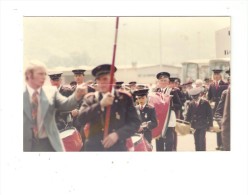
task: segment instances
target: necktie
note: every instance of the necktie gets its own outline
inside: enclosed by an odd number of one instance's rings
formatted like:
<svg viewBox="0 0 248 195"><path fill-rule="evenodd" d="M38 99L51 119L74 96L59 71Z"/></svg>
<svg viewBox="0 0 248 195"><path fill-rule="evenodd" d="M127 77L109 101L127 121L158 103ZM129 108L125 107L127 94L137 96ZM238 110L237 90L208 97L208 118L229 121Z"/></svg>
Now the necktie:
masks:
<svg viewBox="0 0 248 195"><path fill-rule="evenodd" d="M144 107L142 105L140 108L141 112L142 111Z"/></svg>
<svg viewBox="0 0 248 195"><path fill-rule="evenodd" d="M35 91L32 96L31 108L32 110L32 116L34 123L33 129L34 137L37 138L38 138L38 125L37 121L38 107L38 93L39 92Z"/></svg>
<svg viewBox="0 0 248 195"><path fill-rule="evenodd" d="M219 86L218 82L217 81L215 85L216 89L217 90Z"/></svg>

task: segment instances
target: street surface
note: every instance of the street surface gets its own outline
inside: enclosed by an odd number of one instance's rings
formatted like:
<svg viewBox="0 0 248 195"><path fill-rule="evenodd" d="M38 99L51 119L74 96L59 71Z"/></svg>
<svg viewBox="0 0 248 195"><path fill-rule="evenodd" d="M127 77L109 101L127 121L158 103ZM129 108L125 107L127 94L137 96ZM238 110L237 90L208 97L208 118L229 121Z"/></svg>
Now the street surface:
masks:
<svg viewBox="0 0 248 195"><path fill-rule="evenodd" d="M177 151L195 151L194 139L193 134L188 134L188 135L181 136L183 135L178 135L178 140ZM207 132L206 135L206 150L209 151L219 151L215 149L217 147L216 138L216 133L211 132ZM153 149L154 152L156 150L156 146L154 138L152 141Z"/></svg>

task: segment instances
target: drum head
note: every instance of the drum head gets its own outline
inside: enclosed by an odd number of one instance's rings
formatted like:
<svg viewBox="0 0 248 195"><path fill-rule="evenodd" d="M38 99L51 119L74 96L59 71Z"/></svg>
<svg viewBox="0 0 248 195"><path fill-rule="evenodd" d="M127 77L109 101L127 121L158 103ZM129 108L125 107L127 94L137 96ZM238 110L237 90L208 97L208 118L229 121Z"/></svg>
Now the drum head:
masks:
<svg viewBox="0 0 248 195"><path fill-rule="evenodd" d="M141 138L141 135L137 135L139 134L132 136L131 139L134 144L138 142Z"/></svg>
<svg viewBox="0 0 248 195"><path fill-rule="evenodd" d="M66 130L60 133L61 140L62 139L66 137L70 136L77 130L73 129L70 129Z"/></svg>

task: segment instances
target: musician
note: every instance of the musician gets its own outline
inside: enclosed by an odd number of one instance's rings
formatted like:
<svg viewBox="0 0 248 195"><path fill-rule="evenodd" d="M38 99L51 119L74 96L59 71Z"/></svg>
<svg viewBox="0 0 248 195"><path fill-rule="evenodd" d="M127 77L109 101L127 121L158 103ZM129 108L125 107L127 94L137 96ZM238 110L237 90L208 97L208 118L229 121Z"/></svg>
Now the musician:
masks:
<svg viewBox="0 0 248 195"><path fill-rule="evenodd" d="M57 88L62 95L66 97L69 97L73 92L73 90L71 86L69 85L62 85L62 81L61 77L63 73L51 73L47 75L50 77L50 81L51 85L57 87Z"/></svg>
<svg viewBox="0 0 248 195"><path fill-rule="evenodd" d="M181 86L182 89L182 93L184 97L186 100L183 105L182 108L182 117L183 115L182 119L184 120L185 119L185 115L187 111L189 103L192 99L190 95L188 93L189 90L193 88L192 86L193 82L191 81L189 82L183 83Z"/></svg>
<svg viewBox="0 0 248 195"><path fill-rule="evenodd" d="M118 90L118 89L122 90L123 86L122 88L122 84L125 82L121 81L119 81L115 83L115 89Z"/></svg>
<svg viewBox="0 0 248 195"><path fill-rule="evenodd" d="M92 70L92 74L96 80L98 91L91 93L87 94L82 105L81 106L78 118L78 122L82 126L87 125L89 129L89 135L85 143L85 151L126 151L127 149L125 143L126 143L126 139L133 135L139 128L141 123L136 110L133 103L132 98L130 93L125 93L121 91L114 90L112 93L108 92L109 88L110 80L110 74L111 64L103 64L96 67ZM111 109L109 121L108 135L104 138L104 132L106 112L108 106L111 106ZM118 69L114 66L115 71Z"/></svg>
<svg viewBox="0 0 248 195"><path fill-rule="evenodd" d="M175 138L173 131L175 130L176 122L175 108L176 109L180 109L180 108L182 105L180 99L178 95L169 85L169 83L170 73L166 72L161 72L156 75L156 76L158 80L157 85L158 83L158 88L154 91L159 92L160 92L162 99L164 95L165 96L171 95L172 96L171 101L170 112L170 116L169 120L168 127L165 132L165 139L164 137L160 137L160 138L156 140L156 145L157 151L173 151L174 148Z"/></svg>
<svg viewBox="0 0 248 195"><path fill-rule="evenodd" d="M134 94L135 89L136 91L136 86L137 82L136 81L133 81L129 82L130 93L131 93L133 100L134 103L136 103L136 98Z"/></svg>
<svg viewBox="0 0 248 195"><path fill-rule="evenodd" d="M221 72L223 71L220 69L214 69L213 72L213 83L209 86L208 95L208 99L212 105L213 104L214 104L213 109L213 114L214 114L220 100L222 92L228 87L227 83L225 83L222 79ZM221 132L218 132L217 135L217 146L216 150L220 150L222 149L222 145Z"/></svg>
<svg viewBox="0 0 248 195"><path fill-rule="evenodd" d="M51 85L57 87L59 93L66 97L69 97L74 91L70 85L62 85L62 81L61 77L63 73L54 73L52 74L48 74L48 75L50 78ZM72 126L72 124L70 124L71 120L69 120L71 117L69 111L68 113L64 113L59 111L56 111L55 119L56 121L57 126L59 130L60 131L64 130L67 126Z"/></svg>
<svg viewBox="0 0 248 195"><path fill-rule="evenodd" d="M196 88L192 88L189 92L189 96L190 94L192 98L192 100L190 103L187 111L185 120L191 123L191 127L195 129L194 137L195 145L195 150L198 151L206 151L206 130L213 126L213 117L211 107L208 101L201 98L200 97L200 93L202 92L201 88L197 87Z"/></svg>
<svg viewBox="0 0 248 195"><path fill-rule="evenodd" d="M141 119L142 124L141 125L138 131L139 133L143 133L147 141L151 144L152 138L152 128L153 130L156 126L157 128L158 123L157 121L155 108L150 105L147 104L148 102L147 96L149 89L147 88L145 89L136 90L134 93L136 96L137 100L139 104L136 107L138 113Z"/></svg>
<svg viewBox="0 0 248 195"><path fill-rule="evenodd" d="M95 91L92 87L88 86L90 85L84 81L84 75L85 77L84 72L87 70L81 69L75 69L71 71L74 73L74 80L76 81L77 85L77 86L83 84L83 83L87 84L88 87L87 88L88 93L91 92ZM79 124L77 124L77 118L79 111L80 108L82 104L82 100L81 102L79 102L76 108L71 111L71 114L73 118L73 126L76 127L77 130L81 132L80 133L83 141L84 142L86 138L86 135L85 135L83 130L80 131L80 128L81 128Z"/></svg>
<svg viewBox="0 0 248 195"><path fill-rule="evenodd" d="M56 123L55 122L55 112L58 108L58 110L68 111L74 108L77 104L87 92L87 88L84 86L78 86L75 92L68 98L61 95L55 87L51 86L43 86L45 82L47 72L45 64L36 60L32 60L34 61L30 61L25 71L26 84L23 95L23 151L64 151L64 146L60 138Z"/></svg>
<svg viewBox="0 0 248 195"><path fill-rule="evenodd" d="M180 79L179 79L175 77L170 77L170 86L174 92L175 93L177 93L179 98L180 98L181 106L180 108L179 106L174 109L176 116L177 119L181 119L182 109L183 104L186 100L185 96L182 94L181 90L177 87L179 82L180 82ZM174 136L174 149L172 150L176 151L177 149L177 133L174 128L173 132Z"/></svg>

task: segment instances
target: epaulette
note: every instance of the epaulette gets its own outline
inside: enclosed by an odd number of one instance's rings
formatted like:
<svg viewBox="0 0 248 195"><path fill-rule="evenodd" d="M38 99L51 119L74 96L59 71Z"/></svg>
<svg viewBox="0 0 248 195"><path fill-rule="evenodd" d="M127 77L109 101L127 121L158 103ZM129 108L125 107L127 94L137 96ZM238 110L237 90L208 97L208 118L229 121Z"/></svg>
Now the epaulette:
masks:
<svg viewBox="0 0 248 195"><path fill-rule="evenodd" d="M155 108L153 105L149 104L146 105L150 108Z"/></svg>

